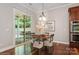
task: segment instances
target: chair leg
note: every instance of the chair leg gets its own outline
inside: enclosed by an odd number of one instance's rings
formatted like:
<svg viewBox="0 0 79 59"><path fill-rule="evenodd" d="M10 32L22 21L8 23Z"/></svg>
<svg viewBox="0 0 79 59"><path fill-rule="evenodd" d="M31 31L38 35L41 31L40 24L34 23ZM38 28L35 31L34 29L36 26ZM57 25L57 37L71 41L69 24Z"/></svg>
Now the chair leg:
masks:
<svg viewBox="0 0 79 59"><path fill-rule="evenodd" d="M40 56L41 54L41 49L38 49L38 52Z"/></svg>

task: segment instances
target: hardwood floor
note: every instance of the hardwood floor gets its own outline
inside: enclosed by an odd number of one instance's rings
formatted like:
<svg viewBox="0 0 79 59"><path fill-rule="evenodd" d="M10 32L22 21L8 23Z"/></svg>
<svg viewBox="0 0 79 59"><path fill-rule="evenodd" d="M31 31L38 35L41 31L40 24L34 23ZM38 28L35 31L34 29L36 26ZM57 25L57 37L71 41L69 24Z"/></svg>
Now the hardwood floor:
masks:
<svg viewBox="0 0 79 59"><path fill-rule="evenodd" d="M54 44L54 49L53 54L56 55L69 55L70 51L69 53L69 46L67 44L55 43Z"/></svg>
<svg viewBox="0 0 79 59"><path fill-rule="evenodd" d="M46 47L42 48L40 51L38 50L35 51L34 49L34 52L31 54L35 55L39 55L40 52L40 55L79 55L79 49L73 48L70 49L68 45L67 44L55 43L54 43L53 47L50 48L50 52L47 48L46 50ZM10 49L0 53L0 55L15 55L15 48L11 49ZM39 52L39 53L38 54L38 52ZM49 52L51 53L48 53Z"/></svg>

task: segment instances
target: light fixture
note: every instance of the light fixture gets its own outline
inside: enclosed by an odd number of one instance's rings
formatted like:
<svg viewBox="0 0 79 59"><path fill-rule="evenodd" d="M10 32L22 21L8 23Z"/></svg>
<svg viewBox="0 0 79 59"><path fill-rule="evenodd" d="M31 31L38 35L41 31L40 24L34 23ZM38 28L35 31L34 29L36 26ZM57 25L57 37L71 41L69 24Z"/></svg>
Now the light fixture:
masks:
<svg viewBox="0 0 79 59"><path fill-rule="evenodd" d="M42 4L42 13L39 18L40 21L46 21L46 17L44 11L44 4Z"/></svg>
<svg viewBox="0 0 79 59"><path fill-rule="evenodd" d="M37 28L37 32L40 34L43 34L45 31L46 19L47 21L46 16L44 12L44 3L42 3L42 10L41 14L38 19L36 27Z"/></svg>

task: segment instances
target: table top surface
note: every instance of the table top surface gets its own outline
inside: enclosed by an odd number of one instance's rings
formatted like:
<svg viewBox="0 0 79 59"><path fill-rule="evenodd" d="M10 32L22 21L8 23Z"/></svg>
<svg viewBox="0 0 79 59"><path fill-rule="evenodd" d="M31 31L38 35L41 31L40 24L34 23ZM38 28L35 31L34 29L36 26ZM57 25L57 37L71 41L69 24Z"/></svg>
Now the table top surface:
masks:
<svg viewBox="0 0 79 59"><path fill-rule="evenodd" d="M46 39L44 38L49 38L49 35L45 34L33 34L32 37L35 38L41 38Z"/></svg>

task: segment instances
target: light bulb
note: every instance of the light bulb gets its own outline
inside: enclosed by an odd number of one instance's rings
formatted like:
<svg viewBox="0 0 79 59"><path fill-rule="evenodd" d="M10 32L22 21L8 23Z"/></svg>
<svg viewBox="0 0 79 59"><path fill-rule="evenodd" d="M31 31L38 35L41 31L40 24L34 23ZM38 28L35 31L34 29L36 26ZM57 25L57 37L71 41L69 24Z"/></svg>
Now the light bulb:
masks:
<svg viewBox="0 0 79 59"><path fill-rule="evenodd" d="M45 21L46 21L46 17L44 16L42 16L42 20Z"/></svg>
<svg viewBox="0 0 79 59"><path fill-rule="evenodd" d="M44 16L40 16L39 19L41 21L46 21L46 17Z"/></svg>
<svg viewBox="0 0 79 59"><path fill-rule="evenodd" d="M40 22L42 19L41 15L39 18Z"/></svg>

